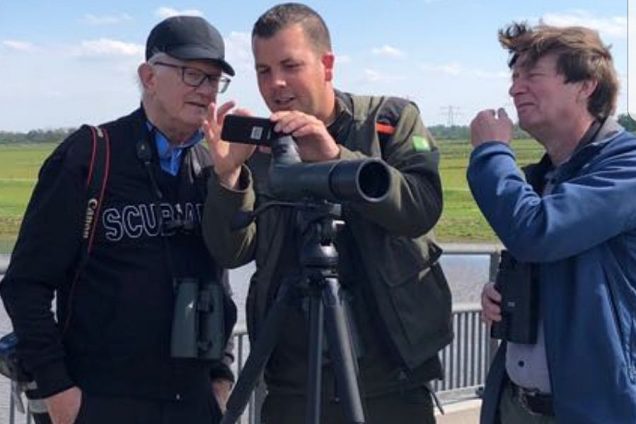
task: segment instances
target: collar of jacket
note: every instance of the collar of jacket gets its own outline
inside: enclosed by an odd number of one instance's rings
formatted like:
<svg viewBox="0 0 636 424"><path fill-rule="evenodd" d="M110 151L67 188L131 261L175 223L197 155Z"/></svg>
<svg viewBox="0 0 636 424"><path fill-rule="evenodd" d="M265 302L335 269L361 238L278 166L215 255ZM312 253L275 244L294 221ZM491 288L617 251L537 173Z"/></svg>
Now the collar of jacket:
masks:
<svg viewBox="0 0 636 424"><path fill-rule="evenodd" d="M616 122L610 117L599 123L600 128L592 128L586 133L568 161L557 168L554 174L554 178L556 182L563 181L576 173L607 145L620 133L625 130ZM546 153L537 164L529 165L523 168L527 180L538 192L542 192L542 188L545 183L544 177L554 166L548 155Z"/></svg>
<svg viewBox="0 0 636 424"><path fill-rule="evenodd" d="M352 100L349 95L337 90L334 90L335 94L335 102L336 116L334 120L327 128L327 129L330 134L336 141L345 139L350 128L350 124L353 118L352 111L353 107Z"/></svg>

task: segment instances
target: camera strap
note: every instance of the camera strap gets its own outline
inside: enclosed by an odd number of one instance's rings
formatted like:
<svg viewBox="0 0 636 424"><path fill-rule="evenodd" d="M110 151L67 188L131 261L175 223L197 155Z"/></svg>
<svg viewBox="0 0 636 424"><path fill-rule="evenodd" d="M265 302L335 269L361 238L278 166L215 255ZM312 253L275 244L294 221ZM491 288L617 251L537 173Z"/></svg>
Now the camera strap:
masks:
<svg viewBox="0 0 636 424"><path fill-rule="evenodd" d="M110 139L106 129L99 127L89 126L91 133L92 148L86 181L85 182L87 203L82 231L81 244L78 262L69 292L67 304L67 314L62 331L63 335L67 330L71 319L72 311L71 305L76 284L88 261L94 241L94 237L99 219L99 214L104 197L110 171Z"/></svg>
<svg viewBox="0 0 636 424"><path fill-rule="evenodd" d="M110 140L108 134L105 129L90 126L92 134L92 148L91 161L89 165L89 170L86 181L87 195L88 200L82 237L83 249L86 253L86 257L90 254L93 244L95 232L97 225L100 209L104 198L105 190L108 180L110 168Z"/></svg>

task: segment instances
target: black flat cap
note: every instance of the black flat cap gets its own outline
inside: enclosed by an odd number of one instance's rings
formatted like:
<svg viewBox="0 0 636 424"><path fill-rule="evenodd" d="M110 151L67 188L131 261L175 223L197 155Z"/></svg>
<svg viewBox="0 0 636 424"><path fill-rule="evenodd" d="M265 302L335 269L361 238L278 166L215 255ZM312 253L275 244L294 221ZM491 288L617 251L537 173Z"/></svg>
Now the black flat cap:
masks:
<svg viewBox="0 0 636 424"><path fill-rule="evenodd" d="M203 18L196 16L173 16L162 21L151 30L146 43L146 60L160 52L181 60L209 60L219 65L223 71L232 76L236 75L233 69L225 60L224 42L221 33Z"/></svg>

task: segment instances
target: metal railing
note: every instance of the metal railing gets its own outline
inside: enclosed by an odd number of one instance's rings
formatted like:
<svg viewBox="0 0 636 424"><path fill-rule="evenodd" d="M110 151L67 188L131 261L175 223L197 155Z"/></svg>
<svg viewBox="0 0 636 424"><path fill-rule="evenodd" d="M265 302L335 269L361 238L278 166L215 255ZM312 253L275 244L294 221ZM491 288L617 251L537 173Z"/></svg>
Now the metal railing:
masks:
<svg viewBox="0 0 636 424"><path fill-rule="evenodd" d="M452 322L454 335L452 343L442 350L440 354L445 373L443 380L434 382L433 387L440 395L442 402L451 402L476 396L476 391L484 385L489 366L498 346L498 341L490 338L488 326L481 319L481 307L479 303L453 304ZM453 245L444 249L444 255L485 255L489 256L488 265L488 281L494 281L500 259L501 245ZM486 283L482 281L475 284Z"/></svg>
<svg viewBox="0 0 636 424"><path fill-rule="evenodd" d="M477 389L483 386L488 369L497 345L494 341L490 339L487 327L480 319L480 305L475 303L453 305L452 321L454 336L452 343L442 350L440 354L445 373L443 380L434 382L433 387L443 403L450 403L471 397L476 397ZM500 256L498 246L473 246L467 245L462 247L445 247L444 255L489 255L489 280L493 282ZM245 327L237 327L234 332L235 362L233 366L235 374L239 375L249 353L249 342ZM259 422L260 409L266 390L261 386L257 387L245 412L240 420L240 424L254 424ZM9 424L32 423L31 416L16 414L13 398L10 398ZM0 280L5 270L0 263Z"/></svg>
<svg viewBox="0 0 636 424"><path fill-rule="evenodd" d="M440 356L445 373L444 379L433 383L433 387L443 404L477 397L477 390L484 384L489 365L494 354L496 346L491 340L486 325L480 320L480 304L465 304L454 307L452 317L453 329L455 336L453 342L443 349ZM254 424L259 422L259 413L265 392L264 387L258 386L255 391L247 408L241 419L240 424ZM242 330L235 333L236 361L234 370L236 375L240 374L241 368L249 352L249 343L246 332Z"/></svg>

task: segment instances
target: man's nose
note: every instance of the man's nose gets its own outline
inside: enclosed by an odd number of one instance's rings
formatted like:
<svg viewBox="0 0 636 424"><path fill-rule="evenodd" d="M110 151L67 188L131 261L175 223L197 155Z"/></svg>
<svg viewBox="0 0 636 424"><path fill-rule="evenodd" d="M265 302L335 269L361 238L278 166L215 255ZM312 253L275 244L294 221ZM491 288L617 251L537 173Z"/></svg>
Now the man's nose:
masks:
<svg viewBox="0 0 636 424"><path fill-rule="evenodd" d="M526 89L526 87L525 82L521 79L523 78L516 78L512 83L509 89L509 95L512 97L519 94L523 93Z"/></svg>
<svg viewBox="0 0 636 424"><path fill-rule="evenodd" d="M286 79L283 72L277 71L272 71L272 77L271 81L274 86L278 87L287 86Z"/></svg>

